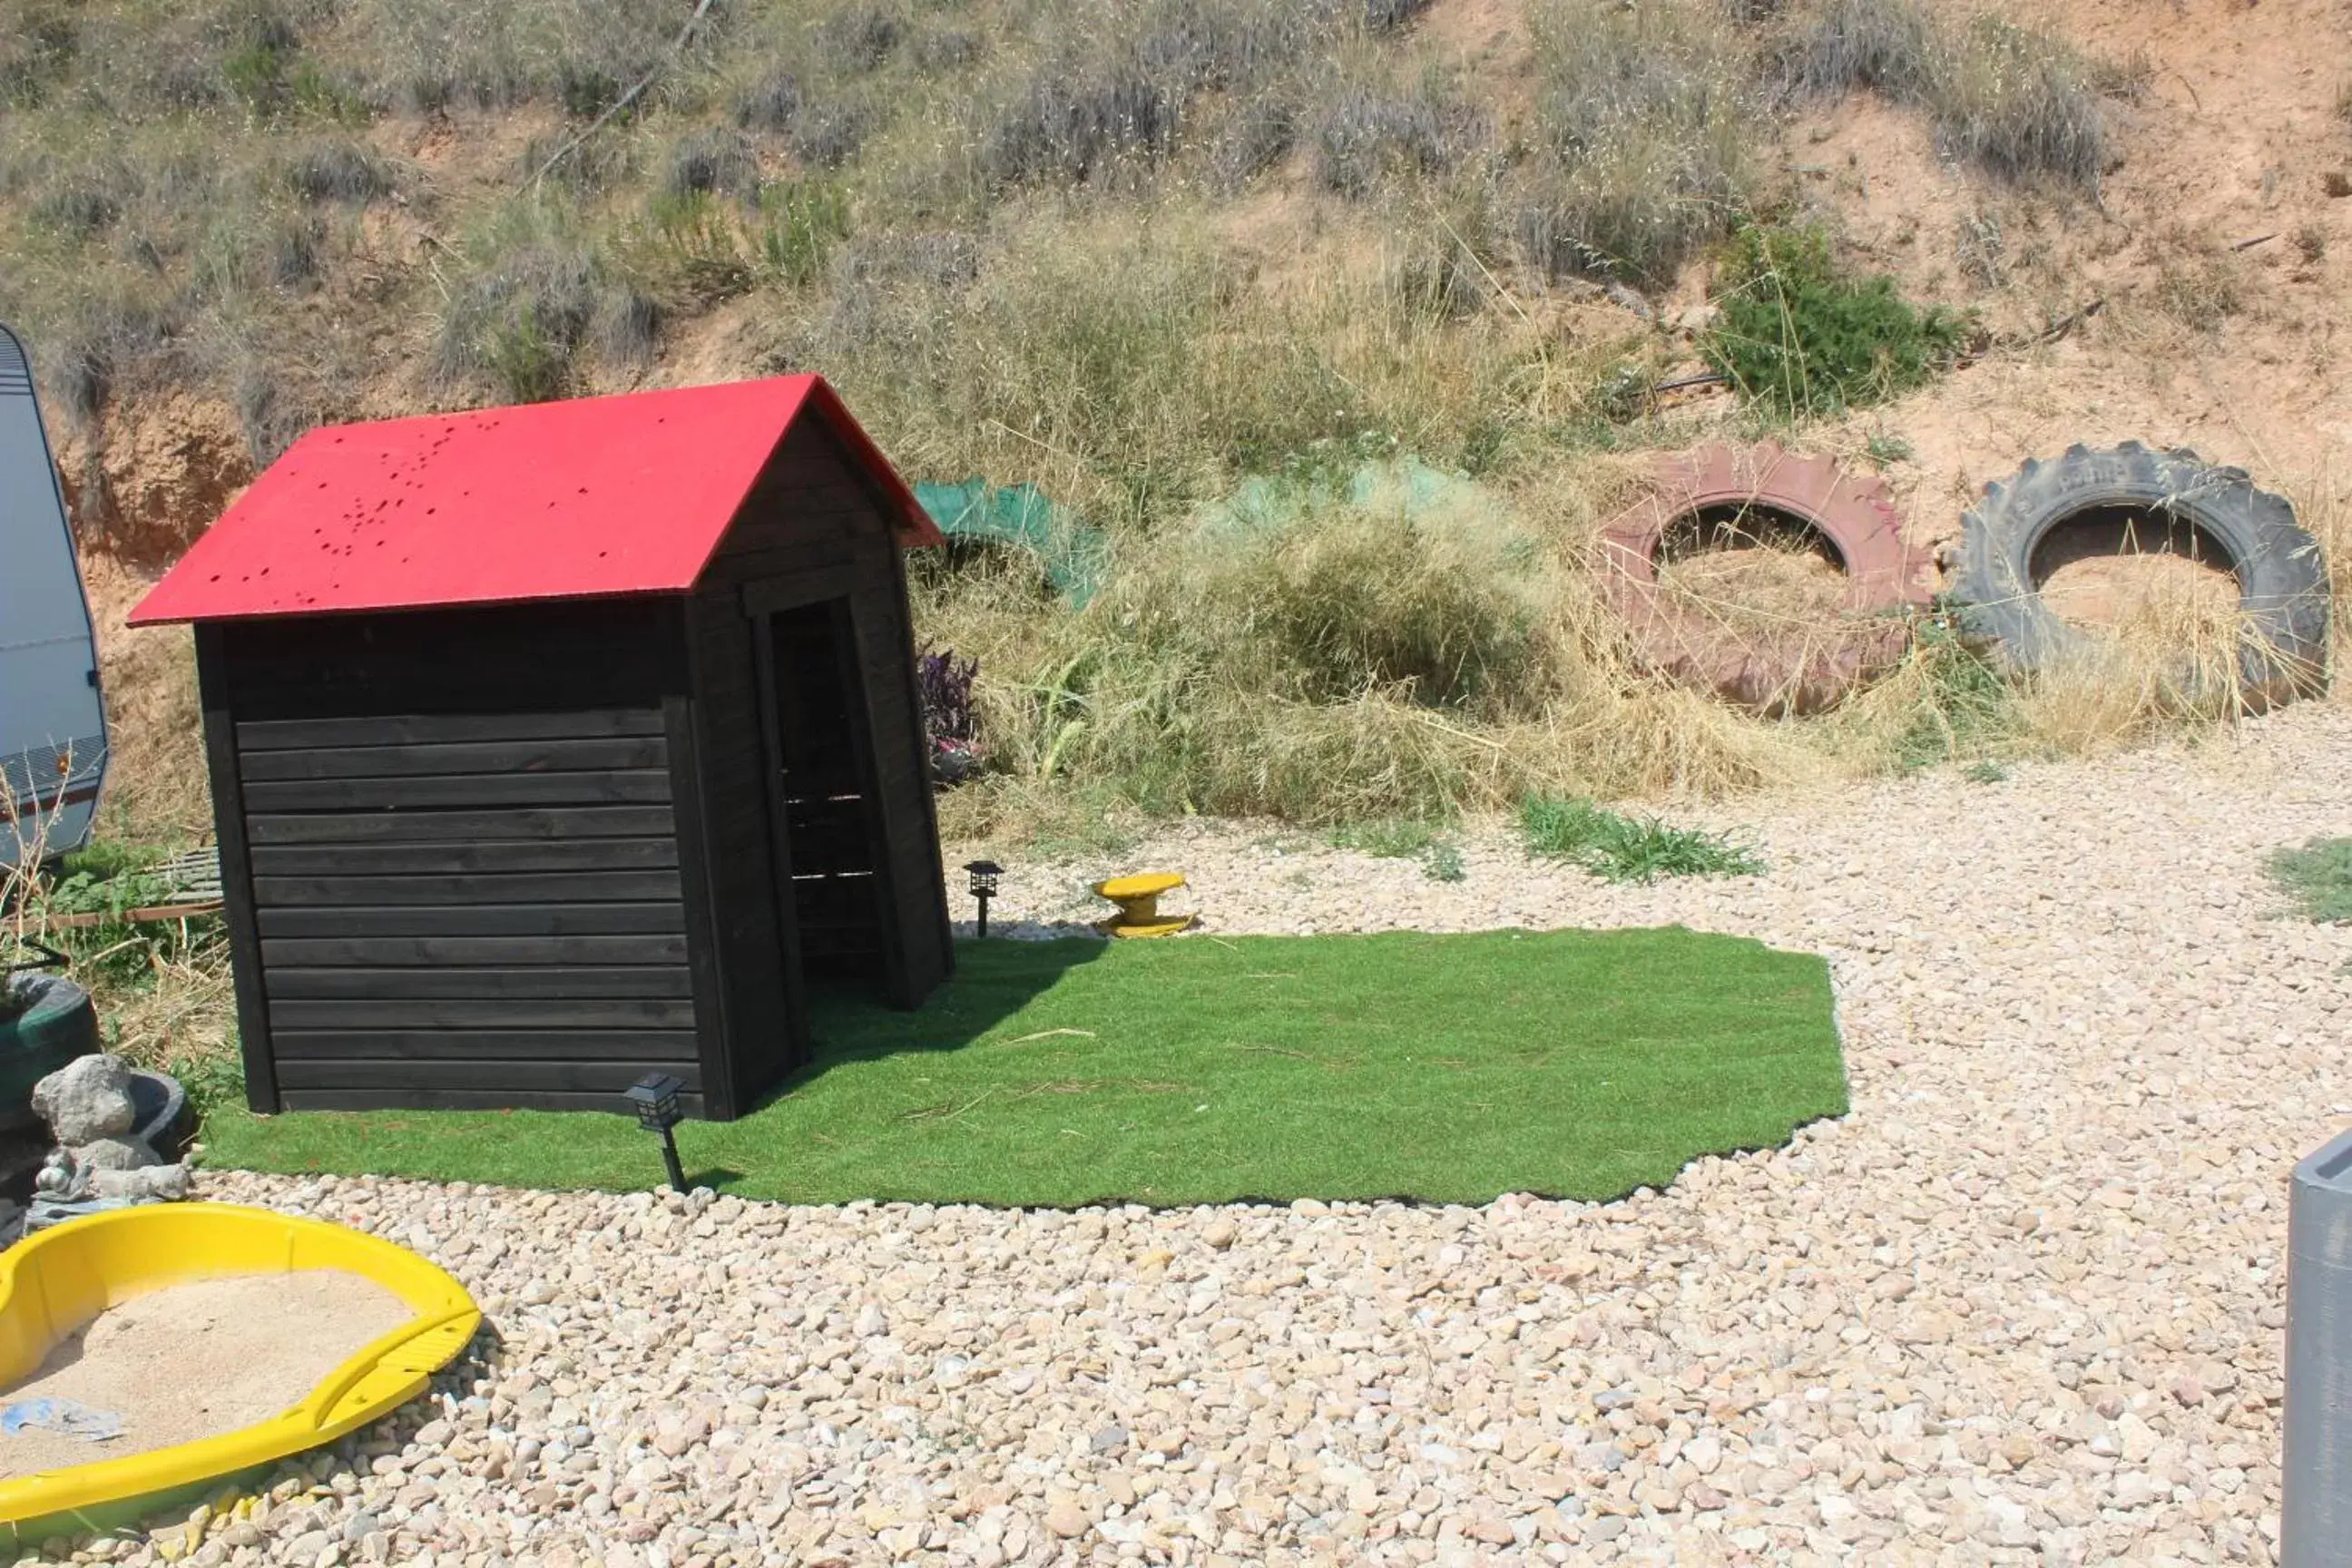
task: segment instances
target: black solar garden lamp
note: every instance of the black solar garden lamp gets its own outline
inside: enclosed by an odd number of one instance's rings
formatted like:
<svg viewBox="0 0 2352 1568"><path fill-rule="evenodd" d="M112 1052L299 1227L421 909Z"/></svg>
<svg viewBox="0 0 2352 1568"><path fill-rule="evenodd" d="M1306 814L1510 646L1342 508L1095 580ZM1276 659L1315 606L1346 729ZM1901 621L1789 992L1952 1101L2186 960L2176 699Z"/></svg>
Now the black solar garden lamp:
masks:
<svg viewBox="0 0 2352 1568"><path fill-rule="evenodd" d="M970 878L970 890L978 904L977 937L983 940L987 934L988 905L997 889L997 883L1003 868L992 861L982 859L968 863L965 867Z"/></svg>
<svg viewBox="0 0 2352 1568"><path fill-rule="evenodd" d="M683 1194L687 1186L672 1130L682 1118L677 1099L684 1086L679 1077L655 1072L646 1074L624 1092L642 1129L660 1134L669 1183L672 1189Z"/></svg>

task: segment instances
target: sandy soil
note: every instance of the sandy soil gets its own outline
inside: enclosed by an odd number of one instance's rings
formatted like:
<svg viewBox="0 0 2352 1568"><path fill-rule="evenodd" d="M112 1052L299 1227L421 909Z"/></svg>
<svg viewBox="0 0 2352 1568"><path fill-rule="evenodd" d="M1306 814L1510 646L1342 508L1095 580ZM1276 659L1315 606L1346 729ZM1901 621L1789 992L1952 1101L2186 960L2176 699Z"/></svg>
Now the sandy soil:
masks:
<svg viewBox="0 0 2352 1568"><path fill-rule="evenodd" d="M8 1405L40 1398L62 1399L123 1417L124 1436L99 1444L32 1427L0 1438L0 1479L155 1450L241 1428L283 1411L301 1399L343 1360L412 1315L401 1299L370 1280L342 1270L205 1280L168 1288L115 1307L57 1346L35 1377L5 1393Z"/></svg>
<svg viewBox="0 0 2352 1568"><path fill-rule="evenodd" d="M2341 0L2175 0L2130 5L2070 0L2026 9L2100 58L2128 67L2139 83L2134 97L2107 100L2116 156L2096 203L2006 185L1940 160L1924 122L1864 94L1797 119L1785 151L1806 200L1832 221L1863 262L1892 272L1917 297L1976 310L2000 346L1985 360L1822 438L1858 446L1874 432L1899 437L1915 455L1891 473L1916 538L1948 540L1985 483L2011 472L2025 458L2137 438L2242 466L2306 510L2345 502L2352 479L2339 456L2352 430L2336 342L2345 325L2352 200L2329 196L2326 177L2352 169L2352 125L2336 110L2352 9ZM2054 324L2095 303L2096 310L2045 342Z"/></svg>

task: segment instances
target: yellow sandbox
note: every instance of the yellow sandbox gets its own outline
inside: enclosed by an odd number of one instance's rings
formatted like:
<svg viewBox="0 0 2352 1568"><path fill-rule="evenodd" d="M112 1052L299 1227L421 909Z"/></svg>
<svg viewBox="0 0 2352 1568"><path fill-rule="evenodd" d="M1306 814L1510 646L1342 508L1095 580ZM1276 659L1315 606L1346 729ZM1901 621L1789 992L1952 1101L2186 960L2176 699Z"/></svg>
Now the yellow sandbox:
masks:
<svg viewBox="0 0 2352 1568"><path fill-rule="evenodd" d="M0 1255L0 1388L32 1376L58 1343L110 1309L152 1290L204 1279L336 1268L362 1277L399 1297L414 1312L407 1323L371 1342L341 1364L295 1407L226 1435L0 1482L0 1547L18 1548L66 1531L106 1530L216 1489L228 1479L334 1439L383 1415L423 1391L432 1374L459 1354L477 1331L481 1314L464 1288L446 1272L404 1247L338 1226L225 1204L165 1204L101 1213L41 1232Z"/></svg>

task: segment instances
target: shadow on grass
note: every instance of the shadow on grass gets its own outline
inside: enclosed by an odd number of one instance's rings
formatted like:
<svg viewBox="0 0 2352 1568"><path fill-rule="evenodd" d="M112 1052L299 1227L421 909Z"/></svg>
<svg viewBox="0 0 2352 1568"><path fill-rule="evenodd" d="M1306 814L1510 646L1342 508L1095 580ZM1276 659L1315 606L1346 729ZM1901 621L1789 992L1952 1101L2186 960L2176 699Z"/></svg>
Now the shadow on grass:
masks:
<svg viewBox="0 0 2352 1568"><path fill-rule="evenodd" d="M954 1051L974 1043L998 1025L1025 1010L1070 972L1099 958L1109 944L1100 939L1075 938L1045 942L961 939L955 945L957 972L916 1010L899 1011L880 1002L870 988L844 984L811 985L812 1060L761 1100L759 1110L809 1087L832 1070L904 1053Z"/></svg>

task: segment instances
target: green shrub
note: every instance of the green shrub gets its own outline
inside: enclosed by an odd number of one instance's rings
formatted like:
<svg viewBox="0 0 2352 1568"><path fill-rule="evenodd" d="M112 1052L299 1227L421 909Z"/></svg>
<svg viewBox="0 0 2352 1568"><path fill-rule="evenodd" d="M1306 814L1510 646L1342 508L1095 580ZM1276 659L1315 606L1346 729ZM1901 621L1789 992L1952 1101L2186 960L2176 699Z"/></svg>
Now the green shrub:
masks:
<svg viewBox="0 0 2352 1568"><path fill-rule="evenodd" d="M675 197L698 194L745 195L756 190L759 178L758 163L740 134L708 126L688 133L673 145L662 179L661 195Z"/></svg>
<svg viewBox="0 0 2352 1568"><path fill-rule="evenodd" d="M118 223L123 213L122 201L100 175L92 174L68 177L41 195L33 205L32 216L37 222L75 239L87 239Z"/></svg>
<svg viewBox="0 0 2352 1568"><path fill-rule="evenodd" d="M39 108L55 84L68 74L76 58L79 38L72 6L64 0L29 0L16 10L11 27L0 30L0 107L26 110Z"/></svg>
<svg viewBox="0 0 2352 1568"><path fill-rule="evenodd" d="M786 68L771 68L739 94L734 106L735 121L744 129L779 134L790 130L803 99L796 73Z"/></svg>
<svg viewBox="0 0 2352 1568"><path fill-rule="evenodd" d="M837 186L816 182L785 182L763 187L746 209L694 190L656 194L629 254L643 271L668 276L698 301L707 302L738 295L768 281L801 286L818 277L834 247L848 232L847 199Z"/></svg>
<svg viewBox="0 0 2352 1568"><path fill-rule="evenodd" d="M792 121L787 140L794 155L809 167L824 170L837 170L856 158L880 125L881 114L873 103L858 100L829 100L803 104Z"/></svg>
<svg viewBox="0 0 2352 1568"><path fill-rule="evenodd" d="M1717 317L1701 339L1701 354L1747 397L1789 414L1830 413L1890 397L1921 384L1958 355L1967 332L1963 319L1938 308L1920 309L1899 297L1890 278L1853 278L1835 267L1824 232L1758 225L1742 229L1717 283Z"/></svg>
<svg viewBox="0 0 2352 1568"><path fill-rule="evenodd" d="M1725 836L1672 827L1654 818L1629 816L1602 808L1589 799L1537 795L1524 801L1520 816L1522 837L1530 856L1571 860L1606 880L1650 882L1661 877L1753 875L1763 871L1763 862L1751 850Z"/></svg>
<svg viewBox="0 0 2352 1568"><path fill-rule="evenodd" d="M981 167L994 182L1011 185L1051 177L1083 183L1123 158L1158 159L1173 149L1181 110L1189 99L1189 87L1157 79L1136 59L1115 59L1108 62L1056 61L1034 74L1024 90L1000 112L980 150Z"/></svg>
<svg viewBox="0 0 2352 1568"><path fill-rule="evenodd" d="M842 75L857 75L873 71L887 62L905 37L906 28L902 16L892 7L869 4L853 4L825 17L815 28L814 42L819 61L830 70Z"/></svg>

